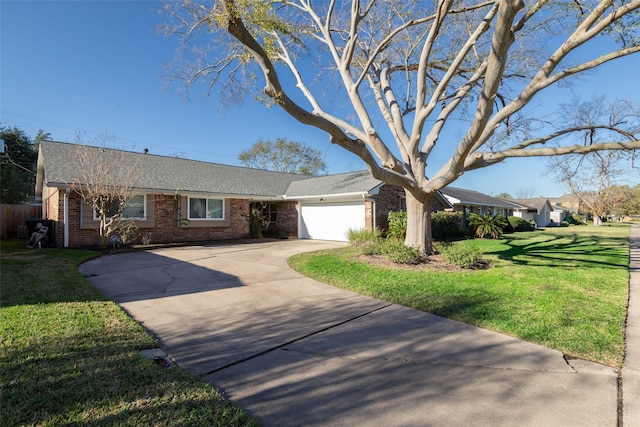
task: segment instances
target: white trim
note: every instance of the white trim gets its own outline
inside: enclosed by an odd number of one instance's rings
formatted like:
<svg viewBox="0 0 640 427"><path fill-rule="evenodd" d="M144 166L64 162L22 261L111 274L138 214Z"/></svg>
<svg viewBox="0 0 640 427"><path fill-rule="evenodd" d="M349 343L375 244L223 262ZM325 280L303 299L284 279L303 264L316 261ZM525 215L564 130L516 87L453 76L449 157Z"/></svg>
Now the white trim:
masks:
<svg viewBox="0 0 640 427"><path fill-rule="evenodd" d="M64 194L63 199L63 247L69 247L69 198L70 190L71 189L67 188Z"/></svg>
<svg viewBox="0 0 640 427"><path fill-rule="evenodd" d="M365 198L370 194L367 192L353 192L351 193L327 194L323 194L308 196L288 196L284 195L283 198L285 200L294 200L292 201L301 200L317 199L336 198L344 198L348 197L359 196Z"/></svg>

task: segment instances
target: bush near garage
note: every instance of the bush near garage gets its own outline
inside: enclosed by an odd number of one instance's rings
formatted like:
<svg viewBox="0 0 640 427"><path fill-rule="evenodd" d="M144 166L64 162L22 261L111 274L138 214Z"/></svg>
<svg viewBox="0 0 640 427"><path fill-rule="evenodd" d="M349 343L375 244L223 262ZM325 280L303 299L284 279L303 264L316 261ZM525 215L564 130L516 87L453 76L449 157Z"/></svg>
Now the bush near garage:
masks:
<svg viewBox="0 0 640 427"><path fill-rule="evenodd" d="M507 216L507 220L509 224L513 229L514 231L519 232L533 231L536 229L535 222L531 220L526 220L522 218L514 216Z"/></svg>

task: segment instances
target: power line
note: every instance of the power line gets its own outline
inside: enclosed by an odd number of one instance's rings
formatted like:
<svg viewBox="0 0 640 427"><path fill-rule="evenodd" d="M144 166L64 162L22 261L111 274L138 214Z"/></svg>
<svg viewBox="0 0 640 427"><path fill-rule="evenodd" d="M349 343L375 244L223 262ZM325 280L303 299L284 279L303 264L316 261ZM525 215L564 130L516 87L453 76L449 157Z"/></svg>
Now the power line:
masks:
<svg viewBox="0 0 640 427"><path fill-rule="evenodd" d="M63 142L69 142L69 139L61 138L55 136L56 132L63 134L73 133L73 139L86 135L90 139L96 139L104 136L106 131L97 132L93 131L88 131L84 129L70 125L41 118L5 109L1 109L2 117L2 121L6 123L7 119L3 116L9 116L12 125L16 125L21 126L40 129L51 134L53 139ZM124 137L113 136L116 142L126 142L134 145L134 147L139 146L147 148L153 147L167 151L173 151L176 153L184 152L186 154L191 154L198 157L204 155L237 159L237 155L209 152L209 151L185 149L185 146L173 146L147 142Z"/></svg>

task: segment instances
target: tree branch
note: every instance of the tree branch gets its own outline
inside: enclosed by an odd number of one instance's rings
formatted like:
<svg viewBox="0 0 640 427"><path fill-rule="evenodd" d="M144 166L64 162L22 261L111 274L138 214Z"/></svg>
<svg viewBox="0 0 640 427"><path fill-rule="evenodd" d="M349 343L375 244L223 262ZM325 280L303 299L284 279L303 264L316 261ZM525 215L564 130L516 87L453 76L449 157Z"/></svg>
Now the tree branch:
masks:
<svg viewBox="0 0 640 427"><path fill-rule="evenodd" d="M640 46L632 46L615 51L579 65L562 71L553 75L551 74L565 57L575 49L600 33L615 21L637 9L640 8L640 0L635 0L626 4L618 9L613 11L604 19L593 25L612 3L607 0L603 0L560 47L555 51L529 83L513 101L496 113L486 125L483 133L477 141L471 151L478 150L493 134L499 124L520 110L538 93L552 84L562 79L596 67L614 59L629 55L640 51Z"/></svg>
<svg viewBox="0 0 640 427"><path fill-rule="evenodd" d="M473 120L467 133L459 145L446 173L450 179L454 179L461 175L464 170L464 163L465 159L481 136L490 117L493 109L494 99L501 81L506 62L508 51L515 39L511 29L512 23L518 11L524 7L522 0L517 1L501 0L499 4L499 10L497 16L496 27L493 34L491 51L487 60L487 69L484 76L483 84Z"/></svg>
<svg viewBox="0 0 640 427"><path fill-rule="evenodd" d="M486 167L500 162L508 158L537 157L545 157L574 154L586 154L598 151L628 151L640 149L640 140L637 139L629 142L610 142L587 145L575 145L560 147L547 147L530 149L519 148L509 149L494 153L476 153L472 156L468 157L464 166L464 170L468 171Z"/></svg>

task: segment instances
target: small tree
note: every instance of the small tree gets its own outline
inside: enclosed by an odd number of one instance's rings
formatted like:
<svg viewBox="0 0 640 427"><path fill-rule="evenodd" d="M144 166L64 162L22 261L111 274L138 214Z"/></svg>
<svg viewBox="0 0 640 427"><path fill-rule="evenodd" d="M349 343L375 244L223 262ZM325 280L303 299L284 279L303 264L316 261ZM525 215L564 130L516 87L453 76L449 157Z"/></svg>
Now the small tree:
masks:
<svg viewBox="0 0 640 427"><path fill-rule="evenodd" d="M264 204L253 204L250 209L249 218L248 216L251 237L258 238L263 238L265 232L269 229L270 223L269 219L264 216Z"/></svg>
<svg viewBox="0 0 640 427"><path fill-rule="evenodd" d="M251 148L240 153L238 159L246 166L259 169L301 174L311 176L322 175L326 169L326 165L322 158L322 153L302 143L293 141L289 141L283 138L278 138L275 143L269 140L260 140L254 144Z"/></svg>
<svg viewBox="0 0 640 427"><path fill-rule="evenodd" d="M107 148L103 141L101 146L77 145L70 162L73 166L77 174L73 182L68 184L95 213L99 221L99 243L101 247L106 247L110 236L115 232L127 202L137 195L136 183L140 175L140 170L138 166L141 156L134 156L124 151Z"/></svg>
<svg viewBox="0 0 640 427"><path fill-rule="evenodd" d="M618 217L621 217L627 215L636 215L640 214L640 184L639 184L632 188L626 185L618 186L613 189L613 193L615 194L615 202L612 208L611 212Z"/></svg>
<svg viewBox="0 0 640 427"><path fill-rule="evenodd" d="M0 127L0 138L4 140L5 148L4 154L0 154L0 203L17 204L26 202L34 196L35 184L35 173L37 157L37 152L30 138L20 129L16 127L11 128L5 127Z"/></svg>

